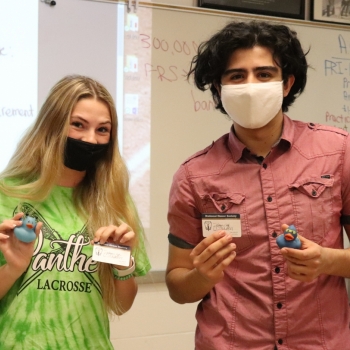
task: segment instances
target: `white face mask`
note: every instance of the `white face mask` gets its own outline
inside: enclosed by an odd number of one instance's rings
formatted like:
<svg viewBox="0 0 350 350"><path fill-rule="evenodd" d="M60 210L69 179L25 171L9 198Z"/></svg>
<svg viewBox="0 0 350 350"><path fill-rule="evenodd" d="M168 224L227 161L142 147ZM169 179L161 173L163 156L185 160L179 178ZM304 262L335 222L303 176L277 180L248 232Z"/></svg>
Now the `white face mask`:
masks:
<svg viewBox="0 0 350 350"><path fill-rule="evenodd" d="M277 82L253 83L230 85L222 85L221 92L221 98L224 109L231 119L239 125L245 128L252 129L260 128L268 124L277 114L281 108L283 100L283 81Z"/></svg>

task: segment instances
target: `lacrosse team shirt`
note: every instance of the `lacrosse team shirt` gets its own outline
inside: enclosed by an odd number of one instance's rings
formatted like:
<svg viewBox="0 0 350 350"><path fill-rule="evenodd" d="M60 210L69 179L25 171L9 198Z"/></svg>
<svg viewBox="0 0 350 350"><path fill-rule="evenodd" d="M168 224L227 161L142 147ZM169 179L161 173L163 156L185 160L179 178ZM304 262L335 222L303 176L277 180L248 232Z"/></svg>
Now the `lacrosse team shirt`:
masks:
<svg viewBox="0 0 350 350"><path fill-rule="evenodd" d="M45 201L38 203L21 202L21 210L43 222L41 232L36 242L33 256L27 271L16 282L7 294L0 301L0 349L4 350L11 349L38 349L114 349L110 341L108 314L103 304L100 282L97 270L97 263L91 260L92 246L84 223L77 214L72 201L73 188L56 186ZM0 192L0 220L11 219L18 210L19 199L7 197ZM136 275L144 275L151 268L146 253L142 253L135 257L136 263ZM6 263L4 257L0 251L0 267Z"/></svg>

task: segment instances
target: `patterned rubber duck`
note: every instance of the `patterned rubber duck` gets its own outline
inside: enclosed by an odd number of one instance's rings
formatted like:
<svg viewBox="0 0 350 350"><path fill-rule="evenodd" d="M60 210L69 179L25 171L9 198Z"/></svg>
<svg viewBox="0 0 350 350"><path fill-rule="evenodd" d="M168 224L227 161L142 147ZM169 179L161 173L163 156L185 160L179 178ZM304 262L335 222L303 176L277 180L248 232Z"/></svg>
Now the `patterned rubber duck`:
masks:
<svg viewBox="0 0 350 350"><path fill-rule="evenodd" d="M21 226L18 226L14 228L14 233L15 235L20 241L28 243L33 241L36 237L35 231L36 225L37 224L36 219L30 216L26 216L22 218L19 220L23 221Z"/></svg>
<svg viewBox="0 0 350 350"><path fill-rule="evenodd" d="M281 248L285 247L289 248L300 249L301 247L301 242L299 238L298 239L298 234L296 229L294 225L290 225L283 233L276 238L276 242L280 249Z"/></svg>

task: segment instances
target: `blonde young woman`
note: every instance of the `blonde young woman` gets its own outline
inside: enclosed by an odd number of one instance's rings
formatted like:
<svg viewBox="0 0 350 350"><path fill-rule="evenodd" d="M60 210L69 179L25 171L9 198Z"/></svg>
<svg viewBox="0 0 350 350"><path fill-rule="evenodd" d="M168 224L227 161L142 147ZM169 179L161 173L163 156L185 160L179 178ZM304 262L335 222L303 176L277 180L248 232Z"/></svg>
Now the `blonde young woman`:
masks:
<svg viewBox="0 0 350 350"><path fill-rule="evenodd" d="M117 119L115 107L112 97L104 87L93 79L81 76L69 76L64 78L53 87L41 109L37 119L23 138L8 165L0 177L0 251L0 349L113 349L109 337L108 313L122 314L131 307L137 292L137 287L134 276L145 275L151 267L145 251L142 227L128 190L128 172L119 152L117 138ZM95 262L91 259L93 243L111 241L133 247L129 267L117 266ZM37 239L30 243L20 242L13 233L14 228L22 225L21 218L28 214L36 218L39 223L36 228Z"/></svg>

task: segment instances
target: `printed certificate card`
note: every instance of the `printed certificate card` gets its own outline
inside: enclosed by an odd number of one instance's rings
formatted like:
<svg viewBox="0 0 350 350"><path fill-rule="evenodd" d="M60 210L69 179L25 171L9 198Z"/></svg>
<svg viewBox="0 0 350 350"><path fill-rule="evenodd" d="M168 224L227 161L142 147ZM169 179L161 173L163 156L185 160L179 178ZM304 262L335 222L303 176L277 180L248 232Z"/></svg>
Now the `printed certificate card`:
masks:
<svg viewBox="0 0 350 350"><path fill-rule="evenodd" d="M221 214L213 213L215 214L206 213L202 215L202 228L203 236L206 237L210 235L216 231L223 230L234 237L241 237L241 225L240 214Z"/></svg>
<svg viewBox="0 0 350 350"><path fill-rule="evenodd" d="M131 249L129 246L121 245L111 243L99 244L98 242L93 245L93 251L92 260L111 264L123 266L129 266L130 263Z"/></svg>

